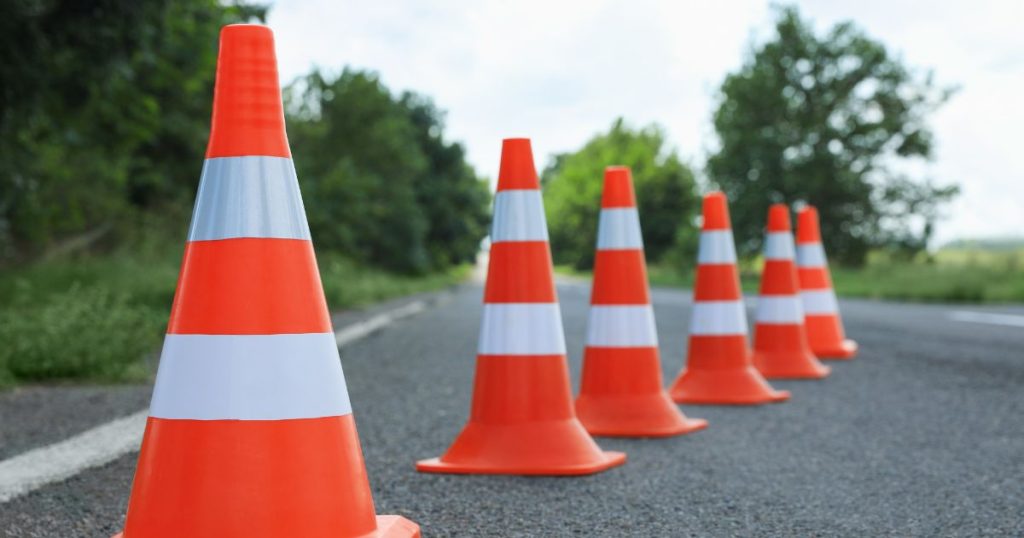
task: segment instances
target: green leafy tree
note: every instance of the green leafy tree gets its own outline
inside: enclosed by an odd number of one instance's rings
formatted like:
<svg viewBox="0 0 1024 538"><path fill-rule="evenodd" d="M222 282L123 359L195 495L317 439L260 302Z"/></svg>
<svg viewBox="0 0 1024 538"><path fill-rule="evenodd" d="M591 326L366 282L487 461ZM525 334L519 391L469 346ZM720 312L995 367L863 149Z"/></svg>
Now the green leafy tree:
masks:
<svg viewBox="0 0 1024 538"><path fill-rule="evenodd" d="M295 158L311 226L319 248L337 250L357 261L403 272L420 273L472 258L486 230L488 195L485 185L465 162L462 146L443 142L441 115L427 99L408 93L396 99L374 74L347 69L333 80L316 71L292 84L286 93L290 140L303 150Z"/></svg>
<svg viewBox="0 0 1024 538"><path fill-rule="evenodd" d="M931 158L933 137L926 123L927 115L949 98L952 90L936 88L930 72L921 77L906 67L880 44L848 22L836 25L823 36L816 35L808 22L801 19L796 7L779 8L775 37L755 49L740 70L727 76L721 88L720 102L713 119L721 149L708 159L708 176L728 194L732 208L733 225L739 248L746 253L757 252L768 207L771 203L804 201L818 207L822 217L822 233L832 258L851 264L862 264L870 247L886 246L909 254L926 247L941 205L959 192L955 186L936 186L931 179L916 179L900 171L902 160Z"/></svg>
<svg viewBox="0 0 1024 538"><path fill-rule="evenodd" d="M558 155L542 174L546 212L555 263L568 264L580 269L591 268L593 263L604 171L608 165L628 165L632 170L646 254L650 262L661 260L673 247L688 245L694 236L691 228L698 205L693 171L666 147L664 132L656 124L633 130L618 118L608 132L594 137L575 153Z"/></svg>
<svg viewBox="0 0 1024 538"><path fill-rule="evenodd" d="M208 128L218 33L223 24L264 18L265 8L247 5L225 5L215 0L186 0L141 2L125 0L16 0L0 5L0 156L0 262L30 258L69 241L133 229L133 217L141 212L173 208L179 212L191 198Z"/></svg>

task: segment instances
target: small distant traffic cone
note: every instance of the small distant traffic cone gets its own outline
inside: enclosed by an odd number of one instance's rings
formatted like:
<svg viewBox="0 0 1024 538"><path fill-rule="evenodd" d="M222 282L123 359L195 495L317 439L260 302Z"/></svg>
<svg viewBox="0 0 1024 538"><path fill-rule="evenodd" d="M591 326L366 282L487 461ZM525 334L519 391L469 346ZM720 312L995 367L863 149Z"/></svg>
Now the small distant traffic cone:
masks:
<svg viewBox="0 0 1024 538"><path fill-rule="evenodd" d="M747 319L741 292L734 245L726 198L722 192L711 192L703 198L703 224L699 246L698 264L694 287L694 305L691 321L687 364L669 391L675 402L701 404L758 404L783 401L790 397L790 392L774 390L753 366L747 340Z"/></svg>
<svg viewBox="0 0 1024 538"><path fill-rule="evenodd" d="M831 370L819 362L810 350L805 330L794 256L795 249L791 229L789 208L784 203L770 206L764 252L765 263L757 306L754 336L754 364L765 377L771 379L802 378L824 378Z"/></svg>
<svg viewBox="0 0 1024 538"><path fill-rule="evenodd" d="M240 537L419 537L419 526L398 516L376 516L338 351L323 292L285 130L272 33L261 25L231 25L222 29L209 144L127 512L123 538Z"/></svg>
<svg viewBox="0 0 1024 538"><path fill-rule="evenodd" d="M813 353L822 359L853 359L859 347L855 341L846 339L838 308L838 304L833 288L825 252L822 244L817 209L812 206L807 206L798 212L797 241L797 256L798 272L808 340Z"/></svg>
<svg viewBox="0 0 1024 538"><path fill-rule="evenodd" d="M630 169L622 165L606 168L595 260L592 292L580 394L576 401L576 413L590 434L606 436L649 437L679 435L706 428L707 420L687 418L672 401L663 387L655 320L650 301L642 238Z"/></svg>
<svg viewBox="0 0 1024 538"><path fill-rule="evenodd" d="M470 420L443 457L417 462L416 469L425 472L476 474L566 475L592 474L625 463L625 453L601 451L576 417L572 403L562 322L556 295L544 211L529 139L506 139L503 146L491 234L491 247Z"/></svg>

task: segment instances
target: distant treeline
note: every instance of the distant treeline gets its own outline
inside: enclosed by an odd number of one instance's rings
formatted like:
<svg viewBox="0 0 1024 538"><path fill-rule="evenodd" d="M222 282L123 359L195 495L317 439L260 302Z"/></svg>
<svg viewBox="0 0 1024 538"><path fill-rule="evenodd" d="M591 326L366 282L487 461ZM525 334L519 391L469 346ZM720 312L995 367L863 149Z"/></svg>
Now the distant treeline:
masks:
<svg viewBox="0 0 1024 538"><path fill-rule="evenodd" d="M945 203L958 194L956 185L926 177L910 177L897 163L932 159L935 145L927 120L954 92L935 83L931 73L912 69L852 23L841 23L821 34L792 7L779 6L774 36L752 45L740 68L723 79L713 119L717 142L702 171L679 159L658 124L633 129L620 120L572 153L557 155L542 174L555 261L585 269L591 264L602 169L609 164L633 166L647 252L653 262L692 263L698 189L720 188L729 196L737 245L742 256L755 256L760 249L766 212L770 203L815 204L822 212L822 233L832 261L860 266L872 250L884 249L909 259L929 244ZM219 30L226 23L264 20L267 7L207 0L149 1L14 0L0 4L0 265L14 265L73 251L93 252L131 243L133 237L165 230L169 243L180 243L197 183L207 137ZM294 82L285 92L288 129L314 239L320 249L342 254L359 264L411 274L430 272L472 258L486 232L489 199L486 186L467 163L462 146L445 140L443 115L428 98L412 93L392 94L373 73L348 70L313 73Z"/></svg>
<svg viewBox="0 0 1024 538"><path fill-rule="evenodd" d="M68 251L95 251L119 247L142 235L164 234L171 239L182 238L196 189L208 134L219 29L227 23L264 20L267 7L206 0L124 1L126 0L6 2L0 8L0 240L0 265L20 264ZM489 199L486 186L467 164L462 146L444 140L443 116L428 99L411 93L392 95L373 74L347 71L335 77L311 73L287 91L288 130L317 248L340 252L357 262L408 273L433 271L472 258L485 232Z"/></svg>

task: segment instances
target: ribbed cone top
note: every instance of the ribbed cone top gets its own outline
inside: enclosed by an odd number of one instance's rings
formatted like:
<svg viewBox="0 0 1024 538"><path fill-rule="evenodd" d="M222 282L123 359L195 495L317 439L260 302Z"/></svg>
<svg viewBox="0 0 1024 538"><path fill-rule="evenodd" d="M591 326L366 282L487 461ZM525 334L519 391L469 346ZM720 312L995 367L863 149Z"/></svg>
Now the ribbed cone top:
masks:
<svg viewBox="0 0 1024 538"><path fill-rule="evenodd" d="M715 230L727 230L731 228L726 196L721 191L715 191L705 195L703 202L703 221L702 230L706 231Z"/></svg>
<svg viewBox="0 0 1024 538"><path fill-rule="evenodd" d="M286 134L281 92L278 76L273 34L267 26L245 24L225 26L221 31L214 96L211 128L207 157L262 156L291 157Z"/></svg>
<svg viewBox="0 0 1024 538"><path fill-rule="evenodd" d="M503 140L500 167L497 187L498 191L506 190L539 189L539 181L534 163L530 138L510 138Z"/></svg>
<svg viewBox="0 0 1024 538"><path fill-rule="evenodd" d="M812 206L807 206L798 212L797 243L821 243L818 212L816 208Z"/></svg>
<svg viewBox="0 0 1024 538"><path fill-rule="evenodd" d="M630 168L626 166L608 166L605 171L601 208L627 208L636 207L632 178Z"/></svg>
<svg viewBox="0 0 1024 538"><path fill-rule="evenodd" d="M791 224L789 208L786 204L779 204L770 205L768 217L767 232L789 232L791 229Z"/></svg>

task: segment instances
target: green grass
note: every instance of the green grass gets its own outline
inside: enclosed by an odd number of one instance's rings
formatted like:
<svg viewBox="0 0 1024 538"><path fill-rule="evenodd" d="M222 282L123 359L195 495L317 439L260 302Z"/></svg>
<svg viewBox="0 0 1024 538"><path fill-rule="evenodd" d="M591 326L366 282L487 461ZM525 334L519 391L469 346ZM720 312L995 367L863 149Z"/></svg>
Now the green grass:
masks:
<svg viewBox="0 0 1024 538"><path fill-rule="evenodd" d="M922 302L971 303L999 303L1024 302L1024 249L1006 250L947 248L928 256L921 256L914 260L893 260L881 253L872 253L865 268L831 267L835 291L841 296ZM691 288L693 283L693 272L691 268L680 269L666 264L653 264L648 269L651 286ZM741 264L741 284L745 293L756 294L759 286L759 262ZM559 273L589 278L590 274L562 266L555 268Z"/></svg>
<svg viewBox="0 0 1024 538"><path fill-rule="evenodd" d="M151 374L144 357L158 351L166 326L179 270L181 249L141 248L137 251L52 261L0 272L0 369L0 387L25 382L77 381L114 382L143 380ZM437 289L456 283L469 273L468 265L445 272L417 277L403 276L357 266L339 255L319 254L319 266L328 304L332 310L348 308L407 294Z"/></svg>

